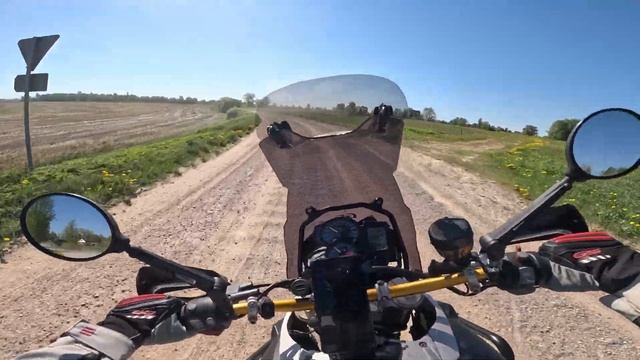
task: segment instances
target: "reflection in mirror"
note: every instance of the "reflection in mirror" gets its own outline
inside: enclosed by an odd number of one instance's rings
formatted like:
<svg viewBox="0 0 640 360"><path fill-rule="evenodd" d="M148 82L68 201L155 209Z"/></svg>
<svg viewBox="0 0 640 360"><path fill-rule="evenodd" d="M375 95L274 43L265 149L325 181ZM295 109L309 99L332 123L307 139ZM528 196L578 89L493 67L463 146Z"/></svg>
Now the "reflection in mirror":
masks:
<svg viewBox="0 0 640 360"><path fill-rule="evenodd" d="M105 253L112 241L112 234L108 223L103 214L86 201L72 196L61 194L55 194L42 197L33 202L27 210L25 218L27 231L31 239L50 252L63 257L74 259L89 259Z"/></svg>
<svg viewBox="0 0 640 360"><path fill-rule="evenodd" d="M587 119L577 131L575 135L571 150L577 166L590 176L603 178L614 177L627 171L635 165L640 159L640 119L633 113L616 109L600 112Z"/></svg>

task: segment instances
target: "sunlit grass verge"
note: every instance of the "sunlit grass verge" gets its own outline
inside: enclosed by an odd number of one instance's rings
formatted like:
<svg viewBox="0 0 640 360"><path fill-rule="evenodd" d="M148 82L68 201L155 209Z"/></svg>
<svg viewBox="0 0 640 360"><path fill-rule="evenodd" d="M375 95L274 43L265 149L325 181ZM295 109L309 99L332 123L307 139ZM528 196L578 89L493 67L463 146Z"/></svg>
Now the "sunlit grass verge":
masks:
<svg viewBox="0 0 640 360"><path fill-rule="evenodd" d="M9 172L0 172L0 247L19 236L19 216L21 209L28 200L42 193L58 191L78 193L103 204L110 204L129 199L135 195L137 190L177 172L182 167L189 166L198 161L203 161L218 153L252 131L259 123L259 117L254 113L242 113L236 118L222 122L218 125L203 129L191 134L116 150L96 155L78 158L36 168L33 172L29 173L13 171Z"/></svg>
<svg viewBox="0 0 640 360"><path fill-rule="evenodd" d="M566 167L564 157L564 142L535 138L528 143L482 154L480 167L476 167L484 174L510 186L522 196L527 199L533 199L542 193L551 185L563 177ZM640 170L621 178L608 180L593 180L582 183L576 183L571 191L564 196L561 202L575 205L591 224L608 231L640 246L640 195L638 191L640 182Z"/></svg>

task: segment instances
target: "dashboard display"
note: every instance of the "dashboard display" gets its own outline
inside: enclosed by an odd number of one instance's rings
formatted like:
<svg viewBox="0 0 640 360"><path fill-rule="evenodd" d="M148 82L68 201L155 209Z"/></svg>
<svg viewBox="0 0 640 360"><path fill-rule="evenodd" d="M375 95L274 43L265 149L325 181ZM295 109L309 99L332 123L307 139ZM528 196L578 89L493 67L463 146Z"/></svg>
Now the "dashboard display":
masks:
<svg viewBox="0 0 640 360"><path fill-rule="evenodd" d="M354 244L357 241L359 233L359 227L356 221L348 217L340 217L329 221L321 226L317 234L316 233L317 238L323 245L327 246L332 245L337 242Z"/></svg>
<svg viewBox="0 0 640 360"><path fill-rule="evenodd" d="M368 244L371 250L376 251L383 251L388 250L388 244L387 237L386 228L381 226L374 227L370 227L366 228Z"/></svg>

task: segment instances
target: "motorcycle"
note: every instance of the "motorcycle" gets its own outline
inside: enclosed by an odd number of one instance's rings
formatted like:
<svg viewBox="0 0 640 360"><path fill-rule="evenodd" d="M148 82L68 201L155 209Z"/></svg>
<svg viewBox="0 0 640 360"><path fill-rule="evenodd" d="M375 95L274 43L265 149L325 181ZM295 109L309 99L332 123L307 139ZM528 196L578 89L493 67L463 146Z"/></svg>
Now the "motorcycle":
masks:
<svg viewBox="0 0 640 360"><path fill-rule="evenodd" d="M593 113L577 125L566 142L567 175L503 225L479 238L480 251L474 251L474 234L466 219L447 218L436 221L429 230L431 243L444 260L432 262L427 271L422 270L413 219L392 173L397 169L404 124L401 116L409 111L404 94L396 84L384 78L366 75L345 75L299 82L275 91L258 102L260 148L283 186L288 189L287 216L283 234L287 256L287 279L266 284L232 283L216 271L185 266L131 244L108 212L89 199L71 193L48 193L32 199L25 207L20 218L23 234L34 247L53 257L70 261L90 261L111 253L124 253L146 264L137 274L136 285L138 294L170 293L197 288L205 294L198 298L217 304L227 315L237 320L245 318L252 323L286 313L273 327L271 339L253 353L249 359L514 359L513 350L504 338L459 316L451 305L435 300L428 292L446 288L462 296L477 295L500 280L507 245L550 239L567 234L589 231L584 218L573 205L553 206L575 183L593 179L608 179L624 176L640 166L640 115L625 109L606 109ZM531 267L518 267L516 279L522 285L534 286L535 276ZM273 289L284 289L294 296L287 299L271 299ZM411 339L402 334L408 329ZM551 251L548 246L540 252Z"/></svg>

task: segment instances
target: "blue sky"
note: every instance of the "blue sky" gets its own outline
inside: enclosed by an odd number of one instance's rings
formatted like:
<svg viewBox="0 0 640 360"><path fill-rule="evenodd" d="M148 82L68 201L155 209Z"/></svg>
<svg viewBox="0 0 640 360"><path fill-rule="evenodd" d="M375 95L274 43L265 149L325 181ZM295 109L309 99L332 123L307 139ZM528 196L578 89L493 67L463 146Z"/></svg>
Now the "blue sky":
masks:
<svg viewBox="0 0 640 360"><path fill-rule="evenodd" d="M248 1L56 1L2 0L0 6L0 98L13 97L13 77L25 69L16 43L19 38L59 33L62 37L39 66L36 72L50 72L49 89L53 92L128 92L140 95L194 96L207 99L253 92L260 96L294 81L344 73L368 73L387 77L399 84L406 94L410 106L418 109L431 105L442 120L462 116L474 121L480 117L496 124L520 130L527 122L546 130L553 119L584 116L603 107L628 107L637 111L640 103L640 20L640 1Z"/></svg>

